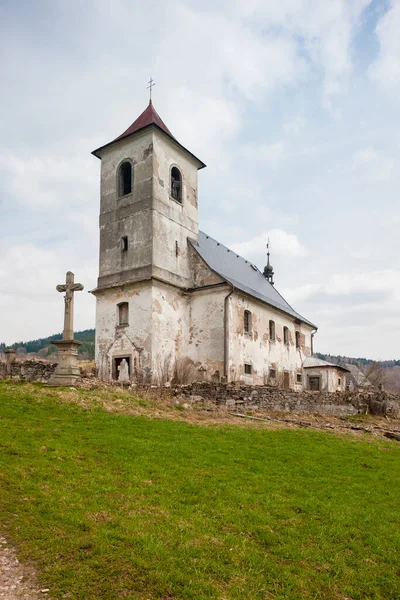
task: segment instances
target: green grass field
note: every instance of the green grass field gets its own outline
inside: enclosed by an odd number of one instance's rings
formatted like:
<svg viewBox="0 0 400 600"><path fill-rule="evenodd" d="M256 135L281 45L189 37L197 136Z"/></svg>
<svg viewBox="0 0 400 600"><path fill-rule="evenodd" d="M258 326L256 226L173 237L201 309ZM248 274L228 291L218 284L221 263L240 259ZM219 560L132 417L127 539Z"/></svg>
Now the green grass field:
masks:
<svg viewBox="0 0 400 600"><path fill-rule="evenodd" d="M0 529L16 547L20 560L32 560L39 571L41 585L51 588L50 597L85 600L140 599L307 599L400 599L400 443L301 430L275 430L245 426L201 426L180 422L116 414L63 401L61 392L44 392L40 387L0 383L0 387ZM84 397L91 393L78 391Z"/></svg>

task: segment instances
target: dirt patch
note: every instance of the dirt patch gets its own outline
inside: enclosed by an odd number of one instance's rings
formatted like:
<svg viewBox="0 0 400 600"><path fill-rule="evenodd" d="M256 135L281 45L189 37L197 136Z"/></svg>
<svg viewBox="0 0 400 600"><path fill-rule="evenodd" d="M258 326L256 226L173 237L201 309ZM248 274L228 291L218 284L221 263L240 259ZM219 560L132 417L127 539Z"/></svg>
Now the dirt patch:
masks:
<svg viewBox="0 0 400 600"><path fill-rule="evenodd" d="M50 590L46 588L40 588L37 582L35 572L32 568L23 565L19 562L14 549L10 546L5 538L0 536L0 600L42 600L45 598L50 598L48 594Z"/></svg>

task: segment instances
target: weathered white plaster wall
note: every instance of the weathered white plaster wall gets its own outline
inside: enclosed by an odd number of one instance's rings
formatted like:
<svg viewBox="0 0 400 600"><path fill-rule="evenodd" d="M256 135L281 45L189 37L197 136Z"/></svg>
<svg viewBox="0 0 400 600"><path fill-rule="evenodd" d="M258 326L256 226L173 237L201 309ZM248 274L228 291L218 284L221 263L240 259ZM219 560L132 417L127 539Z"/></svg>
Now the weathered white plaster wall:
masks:
<svg viewBox="0 0 400 600"><path fill-rule="evenodd" d="M100 250L99 273L100 283L108 284L118 282L118 278L122 280L132 279L127 272L137 269L137 279L141 279L139 269L151 268L152 258L152 220L151 216L153 165L153 130L146 130L135 135L133 139L125 139L102 151L101 166L100 210ZM119 165L125 160L129 160L133 166L133 184L132 193L119 197L117 191L118 171ZM128 236L128 251L122 254L120 242L122 236Z"/></svg>
<svg viewBox="0 0 400 600"><path fill-rule="evenodd" d="M113 359L122 356L129 356L131 360L131 373L133 382L137 376L147 382L151 374L152 364L151 335L152 325L152 287L149 281L121 288L109 289L97 294L96 301L96 364L99 378L107 381L112 379ZM129 302L129 324L125 326L118 326L118 310L117 305L121 302Z"/></svg>
<svg viewBox="0 0 400 600"><path fill-rule="evenodd" d="M153 138L154 155L153 160L154 171L153 184L153 275L180 286L192 286L192 273L189 265L188 246L187 238L197 239L198 234L197 175L199 163L161 132L155 131ZM170 186L171 170L174 166L178 168L182 176L182 204L172 198Z"/></svg>
<svg viewBox="0 0 400 600"><path fill-rule="evenodd" d="M159 385L181 378L183 371L189 367L185 362L188 339L188 295L182 290L173 286L164 284L155 280L152 286L152 329L153 383Z"/></svg>
<svg viewBox="0 0 400 600"><path fill-rule="evenodd" d="M186 354L196 367L195 380L200 381L218 381L224 374L224 300L229 291L228 285L221 288L214 288L193 292L190 299L189 310L189 341Z"/></svg>
<svg viewBox="0 0 400 600"><path fill-rule="evenodd" d="M176 381L184 383L193 381L218 379L223 376L224 354L224 298L227 290L205 290L189 294L168 285L155 281L152 290L153 297L152 338L153 372L153 382L159 384L169 381Z"/></svg>
<svg viewBox="0 0 400 600"><path fill-rule="evenodd" d="M302 383L297 383L297 373L301 374L304 357L311 354L311 327L304 324L296 324L294 319L287 315L235 291L229 301L229 381L243 381L247 383L262 384L266 383L283 385L283 371L289 371L289 387L296 389L302 389ZM252 325L250 334L244 332L244 310L250 310ZM275 341L269 340L269 319L275 321ZM285 345L283 341L283 326L289 327L289 344ZM244 372L244 363L252 364L252 374L247 376ZM300 350L295 347L295 331L300 331ZM276 369L276 382L268 377L270 368Z"/></svg>

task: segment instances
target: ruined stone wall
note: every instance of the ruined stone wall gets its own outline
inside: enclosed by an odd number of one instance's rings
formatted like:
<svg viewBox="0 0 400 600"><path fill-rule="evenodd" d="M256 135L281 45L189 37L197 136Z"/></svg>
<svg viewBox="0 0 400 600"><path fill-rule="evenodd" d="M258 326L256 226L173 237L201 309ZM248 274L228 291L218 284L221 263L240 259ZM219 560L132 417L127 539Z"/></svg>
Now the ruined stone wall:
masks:
<svg viewBox="0 0 400 600"><path fill-rule="evenodd" d="M15 379L23 381L30 381L47 382L55 370L57 363L49 363L36 360L30 360L22 361L16 360L11 363L11 372L7 372L7 368L6 363L0 362L0 379Z"/></svg>
<svg viewBox="0 0 400 600"><path fill-rule="evenodd" d="M382 392L367 392L329 393L304 391L284 390L268 386L258 386L223 384L216 384L203 382L173 388L174 394L187 402L199 402L208 401L231 408L233 412L240 412L252 409L261 409L269 411L327 415L334 416L348 416L365 413L378 414L388 414L395 417L400 417L400 397Z"/></svg>

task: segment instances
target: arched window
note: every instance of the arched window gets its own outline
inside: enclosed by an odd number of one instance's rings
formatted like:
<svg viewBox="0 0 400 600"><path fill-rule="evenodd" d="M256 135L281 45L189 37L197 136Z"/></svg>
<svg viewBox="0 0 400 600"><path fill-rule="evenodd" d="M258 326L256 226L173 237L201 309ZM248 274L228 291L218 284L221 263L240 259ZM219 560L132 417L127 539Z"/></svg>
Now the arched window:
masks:
<svg viewBox="0 0 400 600"><path fill-rule="evenodd" d="M275 322L272 320L270 320L269 323L269 340L275 342Z"/></svg>
<svg viewBox="0 0 400 600"><path fill-rule="evenodd" d="M132 166L130 162L126 161L120 165L118 175L118 194L120 197L131 193L132 191L132 179L133 181L132 172Z"/></svg>
<svg viewBox="0 0 400 600"><path fill-rule="evenodd" d="M289 331L288 327L285 326L283 329L283 332L284 344L288 346L289 344Z"/></svg>
<svg viewBox="0 0 400 600"><path fill-rule="evenodd" d="M301 332L297 331L295 333L296 349L300 349L301 345L300 347L300 333Z"/></svg>
<svg viewBox="0 0 400 600"><path fill-rule="evenodd" d="M247 334L251 334L252 327L251 316L251 312L247 310L245 310L244 313L244 332Z"/></svg>
<svg viewBox="0 0 400 600"><path fill-rule="evenodd" d="M182 203L182 177L180 172L177 167L172 167L171 172L171 196L178 202Z"/></svg>
<svg viewBox="0 0 400 600"><path fill-rule="evenodd" d="M118 311L117 315L118 321L118 325L128 325L129 323L129 306L128 302L122 302L117 305L117 309Z"/></svg>

